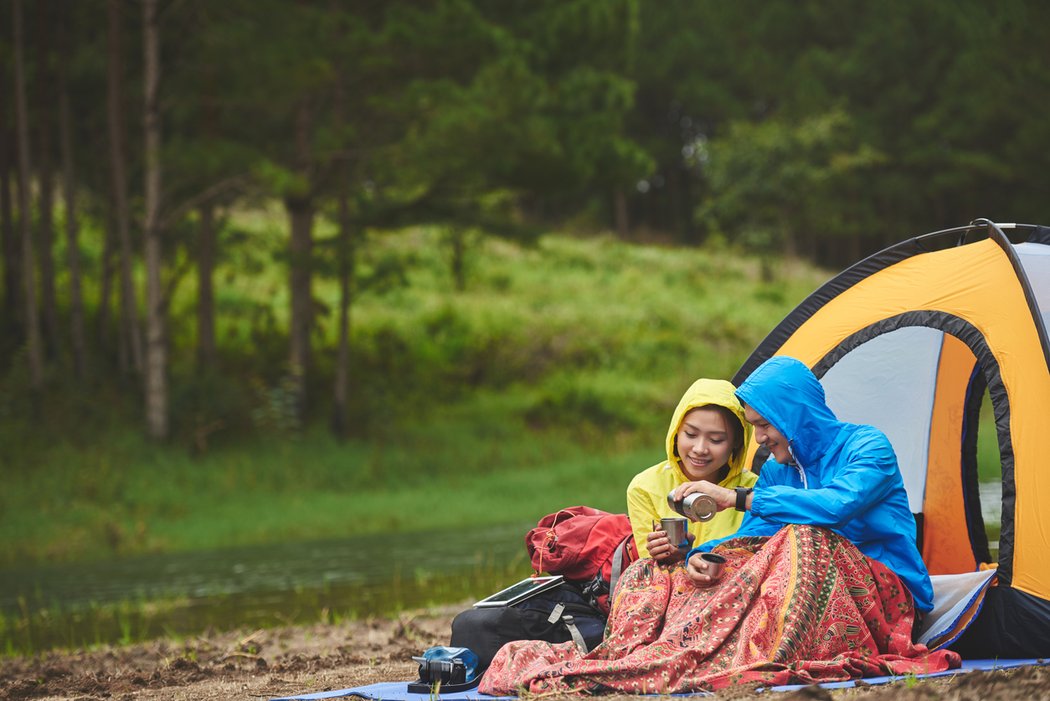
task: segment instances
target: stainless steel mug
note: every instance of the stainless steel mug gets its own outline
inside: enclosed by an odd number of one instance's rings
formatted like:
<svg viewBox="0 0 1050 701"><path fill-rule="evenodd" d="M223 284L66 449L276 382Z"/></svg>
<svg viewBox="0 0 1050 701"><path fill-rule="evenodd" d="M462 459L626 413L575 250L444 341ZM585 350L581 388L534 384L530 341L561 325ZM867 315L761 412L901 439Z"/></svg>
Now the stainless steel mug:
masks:
<svg viewBox="0 0 1050 701"><path fill-rule="evenodd" d="M689 543L687 536L688 528L688 519L681 517L666 517L660 519L660 528L667 534L669 541L679 549L684 549L688 547Z"/></svg>
<svg viewBox="0 0 1050 701"><path fill-rule="evenodd" d="M714 553L706 552L701 554L701 558L706 562L707 566L706 573L713 579L719 579L726 561L724 557Z"/></svg>

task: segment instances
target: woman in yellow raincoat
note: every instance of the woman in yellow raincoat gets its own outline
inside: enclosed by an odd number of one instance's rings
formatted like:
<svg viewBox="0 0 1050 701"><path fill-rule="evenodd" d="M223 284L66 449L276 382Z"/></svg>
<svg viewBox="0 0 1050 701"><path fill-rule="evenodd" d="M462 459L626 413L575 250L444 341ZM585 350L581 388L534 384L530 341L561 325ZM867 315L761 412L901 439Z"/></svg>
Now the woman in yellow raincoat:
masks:
<svg viewBox="0 0 1050 701"><path fill-rule="evenodd" d="M651 557L664 565L682 560L688 549L671 543L659 526L660 518L679 516L668 503L667 496L673 490L682 491L683 485L704 480L732 490L752 488L759 476L743 469L746 447L750 441L753 429L744 417L744 410L735 394L735 387L728 381L702 378L695 381L682 397L672 417L666 439L667 459L634 476L627 490L628 512L640 558ZM688 538L692 544L732 535L740 525L745 512L730 509L720 511L708 522L690 522Z"/></svg>

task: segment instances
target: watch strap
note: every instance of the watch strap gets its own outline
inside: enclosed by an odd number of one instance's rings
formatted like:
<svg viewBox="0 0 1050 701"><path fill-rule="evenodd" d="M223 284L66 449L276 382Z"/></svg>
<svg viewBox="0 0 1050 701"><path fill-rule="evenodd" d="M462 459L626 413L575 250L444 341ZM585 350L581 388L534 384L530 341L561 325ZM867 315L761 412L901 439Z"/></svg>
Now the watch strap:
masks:
<svg viewBox="0 0 1050 701"><path fill-rule="evenodd" d="M753 488L749 487L735 487L736 497L736 504L735 506L736 510L743 512L747 510L746 503L747 505L747 496L753 492Z"/></svg>

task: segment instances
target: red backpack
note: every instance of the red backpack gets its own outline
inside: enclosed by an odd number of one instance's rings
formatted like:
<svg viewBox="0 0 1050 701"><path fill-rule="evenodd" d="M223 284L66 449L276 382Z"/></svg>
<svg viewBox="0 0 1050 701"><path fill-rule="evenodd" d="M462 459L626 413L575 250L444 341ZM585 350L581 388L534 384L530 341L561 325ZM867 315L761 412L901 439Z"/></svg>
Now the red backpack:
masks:
<svg viewBox="0 0 1050 701"><path fill-rule="evenodd" d="M639 557L627 514L614 514L586 506L573 506L545 516L526 534L525 541L533 569L537 573L559 574L580 585L587 597L607 615L610 605L609 598L623 569Z"/></svg>

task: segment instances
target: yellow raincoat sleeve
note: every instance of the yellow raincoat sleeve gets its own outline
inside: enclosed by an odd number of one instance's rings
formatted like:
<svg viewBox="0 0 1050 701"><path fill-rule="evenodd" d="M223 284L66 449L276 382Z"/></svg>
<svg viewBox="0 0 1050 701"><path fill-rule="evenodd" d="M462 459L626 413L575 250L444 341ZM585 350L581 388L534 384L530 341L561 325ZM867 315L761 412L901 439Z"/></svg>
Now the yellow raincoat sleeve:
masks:
<svg viewBox="0 0 1050 701"><path fill-rule="evenodd" d="M646 535L652 530L653 523L658 523L661 518L666 515L666 498L662 510L660 504L654 500L655 494L652 488L647 488L646 482L652 481L647 478L652 471L662 466L658 465L635 476L627 489L627 510L638 552L640 557L649 557Z"/></svg>
<svg viewBox="0 0 1050 701"><path fill-rule="evenodd" d="M633 533L640 557L649 557L647 546L647 534L651 532L653 523L665 517L680 516L667 503L666 496L674 488L686 481L680 478L681 472L662 462L638 474L631 482L627 491L627 510L632 526ZM699 544L715 538L724 538L736 532L745 513L733 509L728 509L718 513L712 520L705 523L693 522L689 523L689 531L694 537L693 544ZM732 489L738 486L750 487L756 483L758 476L750 471L744 471L728 477L719 485Z"/></svg>

